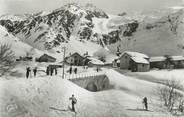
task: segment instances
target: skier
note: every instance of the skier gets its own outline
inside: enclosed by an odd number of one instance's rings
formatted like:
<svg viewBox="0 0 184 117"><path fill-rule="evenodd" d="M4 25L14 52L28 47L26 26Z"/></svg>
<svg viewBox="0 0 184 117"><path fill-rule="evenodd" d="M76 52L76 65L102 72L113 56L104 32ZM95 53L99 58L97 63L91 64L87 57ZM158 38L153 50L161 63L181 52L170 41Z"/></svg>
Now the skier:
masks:
<svg viewBox="0 0 184 117"><path fill-rule="evenodd" d="M72 74L72 65L69 70L69 73Z"/></svg>
<svg viewBox="0 0 184 117"><path fill-rule="evenodd" d="M46 70L46 74L49 75L49 67L47 66Z"/></svg>
<svg viewBox="0 0 184 117"><path fill-rule="evenodd" d="M96 71L99 72L99 68L97 66Z"/></svg>
<svg viewBox="0 0 184 117"><path fill-rule="evenodd" d="M57 75L57 68L55 68L55 75Z"/></svg>
<svg viewBox="0 0 184 117"><path fill-rule="evenodd" d="M73 93L72 97L69 98L69 100L71 100L72 107L72 111L75 112L75 106L73 106L77 103L77 99L73 96L75 95Z"/></svg>
<svg viewBox="0 0 184 117"><path fill-rule="evenodd" d="M26 78L28 79L31 71L29 66L28 68L27 66L26 71Z"/></svg>
<svg viewBox="0 0 184 117"><path fill-rule="evenodd" d="M37 73L37 68L36 66L33 70L34 76L35 78Z"/></svg>
<svg viewBox="0 0 184 117"><path fill-rule="evenodd" d="M77 68L75 68L74 71L75 74L77 74Z"/></svg>
<svg viewBox="0 0 184 117"><path fill-rule="evenodd" d="M147 112L148 110L148 108L147 97L144 97L143 99L143 103L146 110Z"/></svg>
<svg viewBox="0 0 184 117"><path fill-rule="evenodd" d="M50 71L51 75L50 73L51 77L53 74L53 69L54 68L50 67Z"/></svg>

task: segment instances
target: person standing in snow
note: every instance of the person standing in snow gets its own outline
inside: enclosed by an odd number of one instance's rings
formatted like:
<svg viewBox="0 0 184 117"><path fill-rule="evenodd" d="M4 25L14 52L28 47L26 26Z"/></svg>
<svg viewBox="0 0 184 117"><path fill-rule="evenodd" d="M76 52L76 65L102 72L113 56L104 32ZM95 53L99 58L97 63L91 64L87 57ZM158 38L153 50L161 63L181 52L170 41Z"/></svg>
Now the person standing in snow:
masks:
<svg viewBox="0 0 184 117"><path fill-rule="evenodd" d="M77 103L77 99L73 96L75 95L73 93L72 97L69 98L69 100L71 100L72 107L72 111L75 112L75 104Z"/></svg>
<svg viewBox="0 0 184 117"><path fill-rule="evenodd" d="M34 76L35 78L37 73L37 68L36 66L33 70Z"/></svg>
<svg viewBox="0 0 184 117"><path fill-rule="evenodd" d="M29 66L28 68L27 66L26 71L26 78L28 79L31 71Z"/></svg>
<svg viewBox="0 0 184 117"><path fill-rule="evenodd" d="M77 68L75 68L74 71L75 74L77 74Z"/></svg>
<svg viewBox="0 0 184 117"><path fill-rule="evenodd" d="M97 66L96 71L99 72L99 68Z"/></svg>
<svg viewBox="0 0 184 117"><path fill-rule="evenodd" d="M51 66L51 77L53 74L53 68Z"/></svg>
<svg viewBox="0 0 184 117"><path fill-rule="evenodd" d="M55 68L55 75L57 75L57 68Z"/></svg>
<svg viewBox="0 0 184 117"><path fill-rule="evenodd" d="M69 73L72 74L72 65L69 70Z"/></svg>
<svg viewBox="0 0 184 117"><path fill-rule="evenodd" d="M49 75L49 67L47 66L46 70L46 74Z"/></svg>
<svg viewBox="0 0 184 117"><path fill-rule="evenodd" d="M146 110L147 112L148 110L148 108L147 97L144 97L143 99L143 103Z"/></svg>

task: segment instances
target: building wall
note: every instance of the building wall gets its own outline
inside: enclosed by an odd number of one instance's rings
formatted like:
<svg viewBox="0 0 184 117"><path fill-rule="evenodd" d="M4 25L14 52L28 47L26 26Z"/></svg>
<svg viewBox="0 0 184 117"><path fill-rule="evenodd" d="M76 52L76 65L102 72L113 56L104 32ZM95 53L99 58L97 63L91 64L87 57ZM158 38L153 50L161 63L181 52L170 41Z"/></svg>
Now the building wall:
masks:
<svg viewBox="0 0 184 117"><path fill-rule="evenodd" d="M180 60L181 61L173 61L174 67L175 68L184 68L184 61Z"/></svg>
<svg viewBox="0 0 184 117"><path fill-rule="evenodd" d="M165 62L166 61L162 61L158 62L150 62L150 68L155 68L164 69L166 67Z"/></svg>
<svg viewBox="0 0 184 117"><path fill-rule="evenodd" d="M150 70L150 65L149 64L137 63L132 60L131 59L130 64L131 68L130 68L132 72L145 72Z"/></svg>
<svg viewBox="0 0 184 117"><path fill-rule="evenodd" d="M184 61L170 61L173 63L166 63L165 61L162 61L158 62L150 62L150 68L156 68L163 69L176 68L176 69L179 68L184 68Z"/></svg>
<svg viewBox="0 0 184 117"><path fill-rule="evenodd" d="M76 54L72 56L71 55L68 59L67 57L67 61L66 59L67 63L74 65L83 65L84 64L83 61L84 59L80 56Z"/></svg>
<svg viewBox="0 0 184 117"><path fill-rule="evenodd" d="M148 64L137 64L137 72L146 72L150 70L150 65Z"/></svg>
<svg viewBox="0 0 184 117"><path fill-rule="evenodd" d="M70 64L74 64L74 57L70 57L66 59L66 62Z"/></svg>
<svg viewBox="0 0 184 117"><path fill-rule="evenodd" d="M56 59L44 56L43 56L39 58L39 62L55 62L56 60Z"/></svg>
<svg viewBox="0 0 184 117"><path fill-rule="evenodd" d="M120 58L120 69L130 69L130 61L131 59L129 55L125 54Z"/></svg>

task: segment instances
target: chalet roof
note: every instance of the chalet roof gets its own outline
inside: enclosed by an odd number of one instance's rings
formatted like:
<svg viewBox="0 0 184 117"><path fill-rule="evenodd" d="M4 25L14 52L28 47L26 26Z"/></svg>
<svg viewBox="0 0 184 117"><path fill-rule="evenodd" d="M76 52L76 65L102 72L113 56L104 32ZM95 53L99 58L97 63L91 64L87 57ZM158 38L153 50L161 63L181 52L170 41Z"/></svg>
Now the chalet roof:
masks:
<svg viewBox="0 0 184 117"><path fill-rule="evenodd" d="M184 56L170 56L171 60L177 61L182 60L184 60Z"/></svg>
<svg viewBox="0 0 184 117"><path fill-rule="evenodd" d="M92 63L92 64L99 65L103 65L105 64L101 61L95 58L89 57L91 58L87 58L91 61L88 61Z"/></svg>
<svg viewBox="0 0 184 117"><path fill-rule="evenodd" d="M150 57L150 62L156 62L165 61L166 59L166 57L162 56L158 56L154 57Z"/></svg>
<svg viewBox="0 0 184 117"><path fill-rule="evenodd" d="M131 57L132 60L137 63L145 64L149 64L149 61L142 57Z"/></svg>
<svg viewBox="0 0 184 117"><path fill-rule="evenodd" d="M140 57L145 58L150 58L148 56L142 53L136 52L126 51L120 56L124 56L122 55L127 54L132 57L137 57L142 58Z"/></svg>
<svg viewBox="0 0 184 117"><path fill-rule="evenodd" d="M85 58L77 52L76 52L72 54L65 58L68 58L72 56L77 55L83 58Z"/></svg>
<svg viewBox="0 0 184 117"><path fill-rule="evenodd" d="M42 54L44 55L40 56L40 58L44 57L48 57L53 59L57 59L53 57L48 55L49 54Z"/></svg>

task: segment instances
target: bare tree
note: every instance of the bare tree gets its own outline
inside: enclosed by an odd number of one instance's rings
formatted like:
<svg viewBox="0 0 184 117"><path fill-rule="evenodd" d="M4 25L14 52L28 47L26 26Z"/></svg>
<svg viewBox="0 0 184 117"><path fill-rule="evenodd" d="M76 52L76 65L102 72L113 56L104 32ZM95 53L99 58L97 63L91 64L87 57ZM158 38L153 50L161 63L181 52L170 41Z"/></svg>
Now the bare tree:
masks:
<svg viewBox="0 0 184 117"><path fill-rule="evenodd" d="M179 110L179 104L181 101L182 98L183 100L183 94L179 91L183 88L179 82L175 80L167 80L164 84L163 86L159 87L158 88L157 93L158 91L158 95L160 98L162 102L163 100L164 106L165 106L170 110L168 111L172 111L173 110L173 106L174 108L177 104Z"/></svg>
<svg viewBox="0 0 184 117"><path fill-rule="evenodd" d="M0 46L0 76L2 76L6 73L12 68L13 68L15 61L15 57L13 51L12 52L11 47L7 44L3 44L1 45Z"/></svg>

